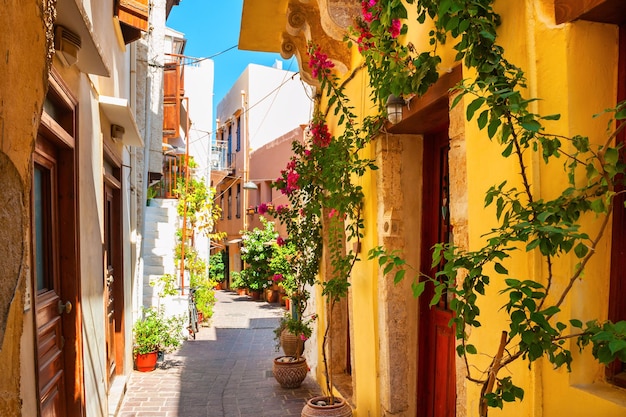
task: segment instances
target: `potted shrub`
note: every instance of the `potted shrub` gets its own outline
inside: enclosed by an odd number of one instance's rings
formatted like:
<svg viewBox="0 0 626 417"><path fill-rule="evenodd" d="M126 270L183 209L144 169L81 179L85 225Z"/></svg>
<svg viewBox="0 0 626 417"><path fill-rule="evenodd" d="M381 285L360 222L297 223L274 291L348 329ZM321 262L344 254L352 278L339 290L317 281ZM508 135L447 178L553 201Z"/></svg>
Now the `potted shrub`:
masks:
<svg viewBox="0 0 626 417"><path fill-rule="evenodd" d="M232 280L231 285L234 290L240 295L246 295L248 284L246 280L245 274L242 274L241 271L232 271L231 274Z"/></svg>
<svg viewBox="0 0 626 417"><path fill-rule="evenodd" d="M182 341L182 331L184 318L180 317L165 317L162 309L150 308L143 308L142 313L142 318L133 325L134 343L133 352L135 356L136 366L137 370L144 372L155 370L158 354L160 352L168 352L178 347Z"/></svg>
<svg viewBox="0 0 626 417"><path fill-rule="evenodd" d="M260 220L263 226L263 229L255 228L251 231L243 231L242 236L243 246L241 252L241 258L246 266L242 272L247 280L251 297L256 300L260 298L261 293L272 285L272 280L273 272L270 266L270 262L274 254L274 245L277 235L274 228L274 223L269 221L261 215Z"/></svg>

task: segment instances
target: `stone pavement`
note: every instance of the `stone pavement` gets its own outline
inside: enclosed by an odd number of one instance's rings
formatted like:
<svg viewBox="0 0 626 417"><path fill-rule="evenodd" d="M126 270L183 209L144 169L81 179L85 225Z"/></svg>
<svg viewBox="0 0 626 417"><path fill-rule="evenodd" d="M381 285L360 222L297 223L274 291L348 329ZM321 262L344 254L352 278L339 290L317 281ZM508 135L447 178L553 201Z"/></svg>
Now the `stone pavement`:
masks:
<svg viewBox="0 0 626 417"><path fill-rule="evenodd" d="M274 335L273 331L284 311L278 305L252 301L249 297L237 295L228 291L216 291L217 301L210 327L202 327L195 340L186 341L177 352L166 354L164 362L153 372L143 373L134 371L130 378L124 399L117 417L224 417L299 416L307 398L320 394L319 387L309 374L299 389L282 389L272 376L273 358L280 355L274 348Z"/></svg>

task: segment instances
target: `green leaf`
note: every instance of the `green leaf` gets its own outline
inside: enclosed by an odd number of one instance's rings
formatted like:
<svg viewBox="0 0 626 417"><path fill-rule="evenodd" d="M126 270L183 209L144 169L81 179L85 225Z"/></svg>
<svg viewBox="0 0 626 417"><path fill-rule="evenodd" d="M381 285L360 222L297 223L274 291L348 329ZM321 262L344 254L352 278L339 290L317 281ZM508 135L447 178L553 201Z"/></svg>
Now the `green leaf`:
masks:
<svg viewBox="0 0 626 417"><path fill-rule="evenodd" d="M488 132L489 139L492 139L495 135L502 122L501 123L501 119L495 118L489 122L487 130Z"/></svg>
<svg viewBox="0 0 626 417"><path fill-rule="evenodd" d="M405 269L402 269L397 271L394 277L394 284L398 284L404 278L406 271Z"/></svg>
<svg viewBox="0 0 626 417"><path fill-rule="evenodd" d="M477 354L477 350L475 346L471 344L467 344L465 347L465 351L469 354Z"/></svg>
<svg viewBox="0 0 626 417"><path fill-rule="evenodd" d="M484 98L480 97L474 100L468 105L466 115L468 121L472 119L476 111L484 104L485 100Z"/></svg>
<svg viewBox="0 0 626 417"><path fill-rule="evenodd" d="M494 268L496 272L503 275L507 275L508 274L508 270L501 264L497 262L494 264Z"/></svg>
<svg viewBox="0 0 626 417"><path fill-rule="evenodd" d="M537 132L541 129L541 125L538 121L534 120L530 120L528 121L520 123L522 127L527 130L533 132Z"/></svg>
<svg viewBox="0 0 626 417"><path fill-rule="evenodd" d="M583 243L579 243L574 249L574 251L576 255L579 259L583 258L587 255L588 251L588 247L584 244Z"/></svg>
<svg viewBox="0 0 626 417"><path fill-rule="evenodd" d="M413 296L416 298L420 296L424 291L426 282L422 281L423 282L413 282L412 285Z"/></svg>
<svg viewBox="0 0 626 417"><path fill-rule="evenodd" d="M604 157L605 161L609 164L614 165L618 162L619 156L618 150L615 148L607 148Z"/></svg>
<svg viewBox="0 0 626 417"><path fill-rule="evenodd" d="M482 111L477 121L478 123L478 125L481 130L485 127L488 121L489 109Z"/></svg>
<svg viewBox="0 0 626 417"><path fill-rule="evenodd" d="M583 325L582 321L581 321L577 319L572 319L568 322L570 322L571 326L582 329Z"/></svg>

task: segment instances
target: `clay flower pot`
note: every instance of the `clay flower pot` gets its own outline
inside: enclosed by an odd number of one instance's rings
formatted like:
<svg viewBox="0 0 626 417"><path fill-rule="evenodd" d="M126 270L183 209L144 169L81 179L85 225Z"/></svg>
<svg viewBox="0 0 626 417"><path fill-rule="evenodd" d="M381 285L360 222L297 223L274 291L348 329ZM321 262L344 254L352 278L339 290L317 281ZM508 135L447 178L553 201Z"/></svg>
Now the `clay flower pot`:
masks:
<svg viewBox="0 0 626 417"><path fill-rule="evenodd" d="M304 341L298 336L292 334L289 330L285 328L280 335L280 341L283 351L286 356L298 356L302 355L303 350L304 346Z"/></svg>
<svg viewBox="0 0 626 417"><path fill-rule="evenodd" d="M273 374L277 382L284 388L298 388L304 380L308 371L308 366L304 357L282 356L274 359Z"/></svg>
<svg viewBox="0 0 626 417"><path fill-rule="evenodd" d="M144 372L148 372L153 371L156 367L158 356L158 351L148 353L144 354L137 354L136 356L135 363L137 371Z"/></svg>
<svg viewBox="0 0 626 417"><path fill-rule="evenodd" d="M328 397L322 396L314 397L308 400L301 413L301 417L350 417L353 415L352 408L348 405L346 401L340 398L335 398L334 403L330 406L330 401Z"/></svg>

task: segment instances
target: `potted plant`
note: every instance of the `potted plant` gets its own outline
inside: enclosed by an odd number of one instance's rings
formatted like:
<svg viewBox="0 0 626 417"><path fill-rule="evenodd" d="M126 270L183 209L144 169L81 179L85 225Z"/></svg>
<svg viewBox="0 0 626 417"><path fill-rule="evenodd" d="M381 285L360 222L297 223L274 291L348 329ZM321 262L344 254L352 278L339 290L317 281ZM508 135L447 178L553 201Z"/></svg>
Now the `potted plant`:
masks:
<svg viewBox="0 0 626 417"><path fill-rule="evenodd" d="M135 356L136 366L137 370L144 372L155 370L158 354L160 352L167 352L178 347L182 341L183 317L165 317L162 309L150 308L143 308L142 313L142 318L133 325L134 343L133 352Z"/></svg>
<svg viewBox="0 0 626 417"><path fill-rule="evenodd" d="M330 337L335 305L347 295L350 284L350 274L355 263L358 259L352 247L358 247L364 226L361 211L364 196L361 186L352 182L353 177L361 176L369 169L375 169L374 162L361 156L361 151L368 142L367 129L361 130L351 107L345 104L345 97L337 80L331 73L333 63L317 48L310 46L309 55L312 74L320 83L320 90L334 97L328 107L323 110L320 95L316 97L314 116L310 123L307 137L291 143L294 155L273 185L287 196L290 206L275 208L276 215L286 224L289 235L288 240L292 241L298 250L298 257L304 260L300 265L308 280L320 285L326 308L322 350L325 396L308 401L302 415L318 415L314 407L324 407L333 415L352 415L351 407L342 399L336 398L333 391L333 372L331 364L332 347ZM344 124L344 133L338 137L332 136L325 119L332 109L340 117L340 124ZM362 122L371 129L382 125L381 118L377 117ZM325 251L322 264L322 247ZM321 277L316 278L321 270Z"/></svg>
<svg viewBox="0 0 626 417"><path fill-rule="evenodd" d="M225 289L223 283L225 276L224 251L219 252L214 254L209 257L209 264L208 266L209 278L213 281L217 283L215 288L219 290L221 289Z"/></svg>
<svg viewBox="0 0 626 417"><path fill-rule="evenodd" d="M277 234L274 227L274 223L261 216L260 218L263 228L255 228L251 231L243 231L242 236L243 246L241 252L241 258L246 266L242 272L247 279L252 298L256 300L260 298L260 294L266 289L271 287L273 273L270 266L270 262L274 254L275 241Z"/></svg>
<svg viewBox="0 0 626 417"><path fill-rule="evenodd" d="M230 273L232 280L231 285L234 290L240 295L246 295L248 284L245 278L245 274L242 274L241 271L233 271Z"/></svg>

